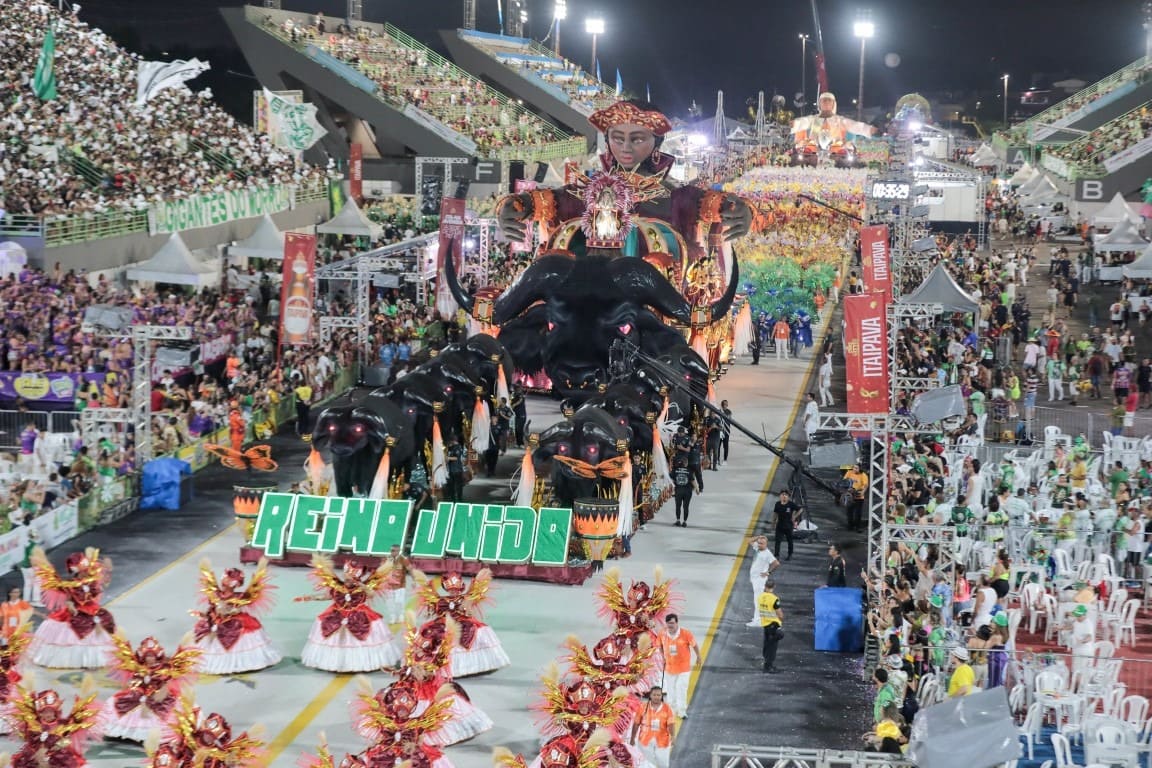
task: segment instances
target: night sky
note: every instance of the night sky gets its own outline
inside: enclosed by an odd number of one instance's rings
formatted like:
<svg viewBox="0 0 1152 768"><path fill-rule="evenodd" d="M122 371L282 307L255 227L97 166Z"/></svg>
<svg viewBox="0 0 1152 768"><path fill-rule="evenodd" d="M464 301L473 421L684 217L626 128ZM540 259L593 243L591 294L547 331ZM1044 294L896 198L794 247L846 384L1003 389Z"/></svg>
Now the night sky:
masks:
<svg viewBox="0 0 1152 768"><path fill-rule="evenodd" d="M856 92L860 43L851 34L858 11L870 9L877 32L867 47L865 103L889 105L908 92L972 94L993 102L990 113L999 113L999 76L1010 72L1012 92L1041 78L1079 77L1091 82L1140 57L1145 46L1138 0L818 0L831 85L845 112ZM561 31L562 53L588 67L591 39L584 31L584 17L602 14L608 27L597 43L603 78L611 83L619 66L626 90L642 95L650 82L653 100L671 113L683 113L693 98L712 115L718 88L724 90L728 116L740 115L758 90L790 96L800 88L801 33L814 33L809 0L568 0L568 18ZM82 19L102 27L133 49L232 47L231 39L216 10L220 0L82 0ZM437 30L461 25L462 0L363 0L365 21L390 21L432 47L440 48ZM546 35L553 0L528 0L530 34L538 39ZM344 0L282 0L286 9L344 16ZM496 32L496 0L477 0L479 29ZM219 53L214 77L244 67ZM809 56L808 79L809 97L814 95L813 67ZM900 56L895 68L885 63L886 53ZM235 76L237 90L255 85Z"/></svg>

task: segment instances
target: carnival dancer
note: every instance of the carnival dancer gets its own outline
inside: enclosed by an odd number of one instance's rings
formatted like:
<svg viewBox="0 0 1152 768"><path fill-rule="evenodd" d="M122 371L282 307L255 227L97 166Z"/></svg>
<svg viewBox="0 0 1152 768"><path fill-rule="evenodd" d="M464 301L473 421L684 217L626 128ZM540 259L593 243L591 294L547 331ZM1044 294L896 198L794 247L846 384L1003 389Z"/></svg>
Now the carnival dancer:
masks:
<svg viewBox="0 0 1152 768"><path fill-rule="evenodd" d="M600 768L604 766L625 766L632 768L631 753L626 752L617 759L618 742L613 742L607 730L596 731L583 745L569 735L558 736L546 741L531 764L536 768ZM514 754L506 748L498 747L493 751L493 763L496 768L529 768L523 756ZM607 753L611 747L613 762L609 762Z"/></svg>
<svg viewBox="0 0 1152 768"><path fill-rule="evenodd" d="M633 694L647 694L658 677L660 669L653 662L657 652L657 647L648 636L641 636L634 651L620 636L613 634L601 639L590 650L573 636L565 642L571 653L565 658L573 670L596 685L602 692L609 693L622 688ZM639 702L634 696L629 696L626 711L619 717L614 726L616 737L625 738L631 728L634 705Z"/></svg>
<svg viewBox="0 0 1152 768"><path fill-rule="evenodd" d="M164 649L154 637L146 637L135 650L121 633L114 637L116 650L111 661L111 675L123 687L105 702L103 723L104 737L143 742L153 730L162 727L178 701L184 687L194 681L196 667L201 654L199 649L181 646L169 658Z"/></svg>
<svg viewBox="0 0 1152 768"><path fill-rule="evenodd" d="M439 748L464 741L492 728L494 723L485 713L474 706L465 690L452 679L449 662L451 651L458 641L459 627L450 616L427 622L418 629L410 625L407 635L407 647L403 666L398 674L398 680L412 685L423 707L431 706L444 685L450 685L452 689L450 713L451 717L438 728L427 735L428 743ZM365 731L363 735L371 739L371 732Z"/></svg>
<svg viewBox="0 0 1152 768"><path fill-rule="evenodd" d="M196 671L206 674L223 675L262 669L277 664L282 656L272 645L270 638L255 615L270 608L272 603L271 592L275 587L270 584L266 559L262 558L246 588L244 573L240 568L228 568L218 582L209 561L202 561L200 568L200 600L206 609L190 611L197 620L194 630L194 646L203 651Z"/></svg>
<svg viewBox="0 0 1152 768"><path fill-rule="evenodd" d="M59 693L50 689L38 691L18 686L16 693L4 709L4 717L16 737L23 742L23 746L11 759L11 768L81 768L86 765L85 752L87 745L99 737L98 724L100 712L93 683L90 678L85 678L79 695L75 696L71 712L66 717L63 712L64 702Z"/></svg>
<svg viewBox="0 0 1152 768"><path fill-rule="evenodd" d="M233 737L233 729L224 717L216 713L204 716L187 691L178 702L160 735L159 742L147 746L149 768L261 768L268 764L263 742L245 731Z"/></svg>
<svg viewBox="0 0 1152 768"><path fill-rule="evenodd" d="M595 593L598 604L598 614L612 621L615 626L614 633L622 638L634 652L639 649L641 637L647 637L650 642L655 643L656 639L655 631L666 614L670 611L674 597L671 591L672 582L663 578L662 569L656 568L652 586L644 581L634 581L625 592L618 567L606 570L602 583Z"/></svg>
<svg viewBox="0 0 1152 768"><path fill-rule="evenodd" d="M30 650L32 663L48 668L102 668L115 648L113 638L115 622L109 611L101 606L101 597L109 579L110 563L107 559L101 560L99 550L94 547L69 555L65 563L66 575L60 575L48 560L42 548L37 548L32 555L33 568L50 613L37 629Z"/></svg>
<svg viewBox="0 0 1152 768"><path fill-rule="evenodd" d="M400 665L401 653L393 646L393 637L381 615L369 606L372 600L382 595L388 586L391 569L386 562L371 571L351 558L345 560L341 574L337 574L331 558L318 554L313 556L310 577L320 595L300 597L296 601L313 600L330 600L332 604L320 614L313 624L301 656L301 663L306 666L332 672L371 672Z"/></svg>
<svg viewBox="0 0 1152 768"><path fill-rule="evenodd" d="M414 572L415 591L420 609L431 617L438 618L451 617L460 627L459 642L451 651L451 676L455 678L484 673L510 665L511 661L492 628L479 619L483 605L491 600L488 594L492 578L491 570L485 568L480 571L469 585L458 572L449 572L437 578L429 578L420 572Z"/></svg>
<svg viewBox="0 0 1152 768"><path fill-rule="evenodd" d="M17 669L22 655L32 641L32 635L27 624L20 624L12 634L0 634L0 712L13 701L18 692L17 685L23 678ZM11 725L6 718L0 717L0 734L11 733ZM0 765L6 764L0 760Z"/></svg>
<svg viewBox="0 0 1152 768"><path fill-rule="evenodd" d="M441 750L428 742L428 736L445 725L451 718L452 701L455 691L450 684L443 686L425 706L419 699L415 684L410 681L399 680L374 693L367 679L362 679L359 693L352 712L357 731L371 740L373 744L363 754L369 765L397 765L407 761L412 768L452 768L452 763Z"/></svg>
<svg viewBox="0 0 1152 768"><path fill-rule="evenodd" d="M604 745L618 762L638 768L649 765L639 750L627 744L622 731L630 731L632 718L628 691L622 687L610 692L598 686L585 676L579 674L562 677L554 665L542 678L543 690L541 701L532 707L545 718L542 734L546 739L567 735L583 748L593 734L600 730L607 731L609 737ZM540 755L532 763L533 768L540 768L542 761Z"/></svg>

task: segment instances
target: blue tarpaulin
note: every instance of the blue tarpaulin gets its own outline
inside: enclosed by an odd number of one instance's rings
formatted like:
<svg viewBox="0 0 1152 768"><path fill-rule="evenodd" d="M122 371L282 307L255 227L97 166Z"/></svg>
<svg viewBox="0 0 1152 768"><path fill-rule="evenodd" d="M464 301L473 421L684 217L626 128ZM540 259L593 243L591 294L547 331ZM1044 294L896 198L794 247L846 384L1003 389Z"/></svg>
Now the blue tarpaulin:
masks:
<svg viewBox="0 0 1152 768"><path fill-rule="evenodd" d="M857 653L863 651L863 590L858 588L823 588L814 591L815 632L815 650L824 651Z"/></svg>
<svg viewBox="0 0 1152 768"><path fill-rule="evenodd" d="M180 506L180 488L182 476L191 474L191 467L188 462L173 458L159 458L151 461L144 465L142 476L142 496L140 505L141 509L153 509L178 510Z"/></svg>

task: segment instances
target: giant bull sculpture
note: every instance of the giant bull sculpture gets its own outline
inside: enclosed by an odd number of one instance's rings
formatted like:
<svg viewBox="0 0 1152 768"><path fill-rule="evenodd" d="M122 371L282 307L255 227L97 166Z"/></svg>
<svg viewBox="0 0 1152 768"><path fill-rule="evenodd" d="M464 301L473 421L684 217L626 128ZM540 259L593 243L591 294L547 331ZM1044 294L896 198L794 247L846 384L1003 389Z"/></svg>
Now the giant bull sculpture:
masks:
<svg viewBox="0 0 1152 768"><path fill-rule="evenodd" d="M416 444L413 425L398 406L377 389L355 405L330 407L325 409L317 420L313 433L312 446L333 465L333 480L338 496L368 495L384 454L388 450L391 467L405 467L415 453Z"/></svg>
<svg viewBox="0 0 1152 768"><path fill-rule="evenodd" d="M610 346L622 338L649 355L697 358L685 371L695 385L707 389L708 368L691 350L679 331L663 322L661 315L686 325L692 321L690 304L657 268L643 260L624 256L592 255L579 258L556 252L539 256L495 302L492 320L501 327L500 339L519 369L527 373L546 372L559 396L583 399L595 393L599 383L606 383ZM731 308L739 278L736 263L725 293L707 308L709 323L721 319ZM476 301L460 287L452 259L446 261L445 280L459 304L471 313Z"/></svg>

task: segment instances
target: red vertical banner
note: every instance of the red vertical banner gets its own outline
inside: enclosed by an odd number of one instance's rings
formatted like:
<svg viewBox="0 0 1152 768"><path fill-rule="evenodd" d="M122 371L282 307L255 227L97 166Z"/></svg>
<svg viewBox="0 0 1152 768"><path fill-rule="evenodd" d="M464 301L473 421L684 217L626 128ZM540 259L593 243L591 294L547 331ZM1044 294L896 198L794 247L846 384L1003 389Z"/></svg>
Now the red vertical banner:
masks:
<svg viewBox="0 0 1152 768"><path fill-rule="evenodd" d="M847 385L847 412L852 413L887 414L889 410L889 381L886 307L883 298L877 294L858 294L843 297L844 327L843 344Z"/></svg>
<svg viewBox="0 0 1152 768"><path fill-rule="evenodd" d="M461 273L461 257L465 232L464 230L466 207L466 200L445 197L441 199L439 238L439 247L437 255L437 283L436 306L439 311L446 316L453 311L456 305L444 278L443 273L447 258L452 258L457 268L457 275Z"/></svg>
<svg viewBox="0 0 1152 768"><path fill-rule="evenodd" d="M532 252L532 247L534 234L533 229L535 225L530 222L529 223L524 241L512 241L510 245L510 251L515 252ZM538 187L534 180L524 179L517 179L514 184L514 192L517 193L533 191Z"/></svg>
<svg viewBox="0 0 1152 768"><path fill-rule="evenodd" d="M359 143L353 143L350 145L349 168L350 196L359 203L362 199L363 181L363 146Z"/></svg>
<svg viewBox="0 0 1152 768"><path fill-rule="evenodd" d="M280 344L292 346L306 345L312 342L314 319L313 307L315 262L317 241L316 236L288 232L285 236L285 246L282 273L280 324Z"/></svg>
<svg viewBox="0 0 1152 768"><path fill-rule="evenodd" d="M579 175L579 163L576 161L566 161L564 164L564 186L575 184Z"/></svg>
<svg viewBox="0 0 1152 768"><path fill-rule="evenodd" d="M892 283L889 232L887 225L863 226L860 231L861 245L861 256L864 284L869 293L883 294L885 303L892 302Z"/></svg>

